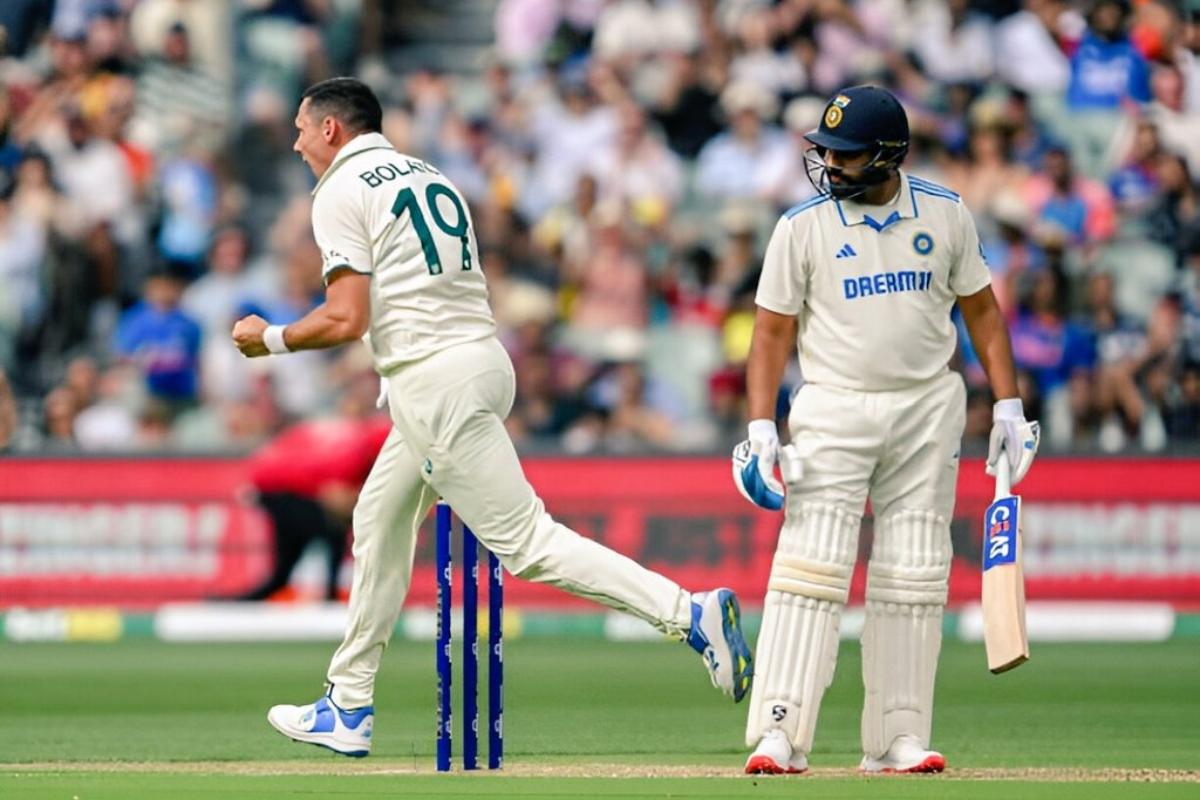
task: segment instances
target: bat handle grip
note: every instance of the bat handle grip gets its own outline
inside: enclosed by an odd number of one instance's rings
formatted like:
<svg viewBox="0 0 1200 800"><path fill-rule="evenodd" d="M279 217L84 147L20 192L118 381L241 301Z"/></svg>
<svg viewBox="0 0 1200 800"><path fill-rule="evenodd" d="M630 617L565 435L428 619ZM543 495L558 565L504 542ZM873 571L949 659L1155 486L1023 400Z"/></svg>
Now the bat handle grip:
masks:
<svg viewBox="0 0 1200 800"><path fill-rule="evenodd" d="M1009 459L1006 452L1002 449L1001 453L996 465L995 499L999 499L1003 497L1011 496L1011 469Z"/></svg>

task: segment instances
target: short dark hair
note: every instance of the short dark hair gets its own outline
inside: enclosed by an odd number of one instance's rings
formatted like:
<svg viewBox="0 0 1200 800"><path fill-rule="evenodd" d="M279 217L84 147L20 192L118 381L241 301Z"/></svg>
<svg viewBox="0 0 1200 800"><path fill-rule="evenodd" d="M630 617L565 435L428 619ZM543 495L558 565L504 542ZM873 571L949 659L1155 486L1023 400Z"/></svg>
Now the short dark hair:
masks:
<svg viewBox="0 0 1200 800"><path fill-rule="evenodd" d="M302 101L308 98L310 109L324 116L333 116L355 133L382 132L382 108L376 96L368 86L355 78L337 77L318 82L306 89L302 96Z"/></svg>

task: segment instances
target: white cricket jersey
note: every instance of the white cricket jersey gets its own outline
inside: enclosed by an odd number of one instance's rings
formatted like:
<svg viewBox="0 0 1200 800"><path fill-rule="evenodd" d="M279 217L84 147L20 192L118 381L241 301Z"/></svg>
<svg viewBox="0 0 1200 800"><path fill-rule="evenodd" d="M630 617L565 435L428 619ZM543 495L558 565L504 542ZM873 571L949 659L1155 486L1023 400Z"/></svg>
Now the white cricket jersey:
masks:
<svg viewBox="0 0 1200 800"><path fill-rule="evenodd" d="M370 133L355 137L342 148L313 191L312 221L315 238L322 254L324 279L340 268L370 275L370 341L376 369L385 375L402 364L423 358L451 346L492 336L496 328L479 259L474 226L465 200L448 178L422 160L397 152L382 134Z"/></svg>
<svg viewBox="0 0 1200 800"><path fill-rule="evenodd" d="M945 371L958 341L949 313L957 297L977 293L991 282L972 217L957 194L945 188L902 172L900 192L891 203L877 207L820 195L793 208L779 220L767 249L755 303L768 311L798 317L798 348L801 368L807 382L866 391L894 390L930 379Z"/></svg>

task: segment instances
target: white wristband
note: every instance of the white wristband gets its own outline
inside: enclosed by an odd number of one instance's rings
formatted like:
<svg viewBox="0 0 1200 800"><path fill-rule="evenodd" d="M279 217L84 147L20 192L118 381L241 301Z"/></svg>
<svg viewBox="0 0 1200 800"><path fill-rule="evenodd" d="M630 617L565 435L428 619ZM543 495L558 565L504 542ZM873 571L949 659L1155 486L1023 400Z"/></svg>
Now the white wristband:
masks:
<svg viewBox="0 0 1200 800"><path fill-rule="evenodd" d="M778 438L778 432L776 424L774 420L762 419L756 419L748 422L748 437L752 440L762 440Z"/></svg>
<svg viewBox="0 0 1200 800"><path fill-rule="evenodd" d="M270 325L263 331L263 342L267 349L272 354L285 354L291 352L287 346L284 337L285 325Z"/></svg>
<svg viewBox="0 0 1200 800"><path fill-rule="evenodd" d="M1023 404L1021 398L1017 397L998 400L994 405L993 410L993 421L1010 420L1024 420Z"/></svg>

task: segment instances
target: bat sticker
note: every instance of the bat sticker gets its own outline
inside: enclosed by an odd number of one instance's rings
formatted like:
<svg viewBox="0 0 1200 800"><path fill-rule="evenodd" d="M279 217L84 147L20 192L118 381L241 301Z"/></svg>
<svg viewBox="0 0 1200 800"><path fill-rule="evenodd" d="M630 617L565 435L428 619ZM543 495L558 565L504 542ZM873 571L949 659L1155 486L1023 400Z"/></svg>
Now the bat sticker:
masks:
<svg viewBox="0 0 1200 800"><path fill-rule="evenodd" d="M988 509L985 521L984 566L985 571L996 565L1015 563L1017 552L1017 538L1018 498L1010 496L995 501Z"/></svg>

